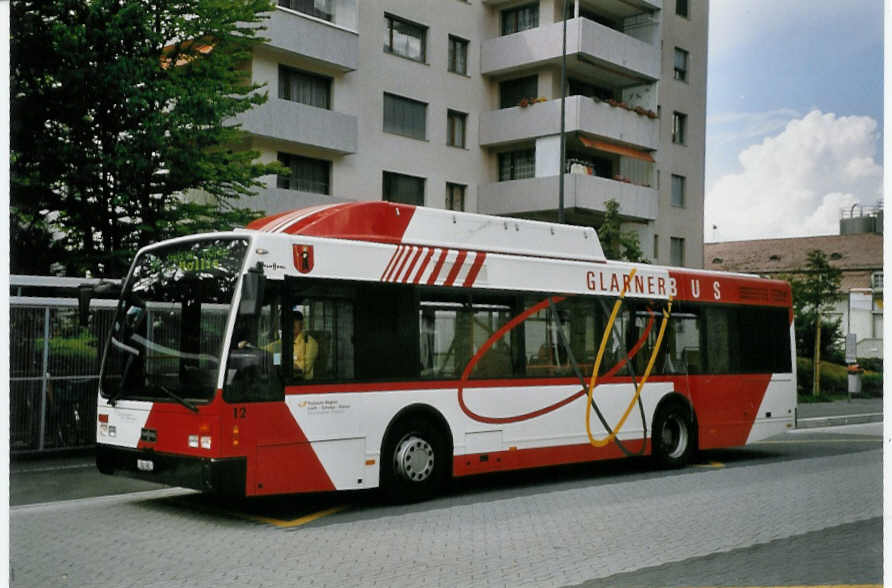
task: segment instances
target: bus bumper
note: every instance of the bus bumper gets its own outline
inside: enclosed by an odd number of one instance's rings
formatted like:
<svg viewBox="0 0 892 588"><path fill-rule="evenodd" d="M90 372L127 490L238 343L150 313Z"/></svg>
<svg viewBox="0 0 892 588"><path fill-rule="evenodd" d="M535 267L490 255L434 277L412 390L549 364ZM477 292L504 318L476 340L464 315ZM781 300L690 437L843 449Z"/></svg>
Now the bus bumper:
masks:
<svg viewBox="0 0 892 588"><path fill-rule="evenodd" d="M245 457L229 458L205 458L168 454L96 444L96 465L100 472L111 475L119 475L167 485L183 487L233 497L244 497L246 485L246 461Z"/></svg>

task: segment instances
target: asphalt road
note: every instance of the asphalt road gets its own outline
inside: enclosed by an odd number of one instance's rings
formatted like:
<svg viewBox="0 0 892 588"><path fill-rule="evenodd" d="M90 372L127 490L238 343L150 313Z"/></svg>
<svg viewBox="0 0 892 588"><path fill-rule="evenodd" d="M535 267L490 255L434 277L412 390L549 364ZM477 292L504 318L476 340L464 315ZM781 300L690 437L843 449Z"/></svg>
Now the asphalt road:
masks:
<svg viewBox="0 0 892 588"><path fill-rule="evenodd" d="M11 480L10 551L14 586L179 586L382 585L427 586L704 586L878 584L882 583L882 424L792 432L746 448L705 452L697 465L678 471L654 471L646 460L631 460L476 477L459 482L444 496L418 505L385 505L375 492L330 495L292 496L233 502L215 501L197 493L98 475L86 459L15 464Z"/></svg>

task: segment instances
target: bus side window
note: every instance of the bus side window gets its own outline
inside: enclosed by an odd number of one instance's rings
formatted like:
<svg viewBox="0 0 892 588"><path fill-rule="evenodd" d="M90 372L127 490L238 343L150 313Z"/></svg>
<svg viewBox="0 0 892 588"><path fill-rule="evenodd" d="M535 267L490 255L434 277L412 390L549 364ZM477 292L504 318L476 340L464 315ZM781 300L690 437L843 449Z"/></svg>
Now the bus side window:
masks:
<svg viewBox="0 0 892 588"><path fill-rule="evenodd" d="M352 380L354 376L354 352L353 347L354 325L354 310L352 301L335 298L326 298L309 297L292 300L291 314L292 330L291 334L292 358L291 380L296 383L306 383L322 381L339 381Z"/></svg>
<svg viewBox="0 0 892 588"><path fill-rule="evenodd" d="M425 378L460 378L469 363L476 358L469 377L476 378L512 377L514 373L514 354L516 335L510 331L495 340L491 340L514 314L511 302L503 297L488 299L481 298L472 300L465 295L443 294L428 295L421 301L419 309L419 353L420 375ZM488 349L482 351L488 343Z"/></svg>
<svg viewBox="0 0 892 588"><path fill-rule="evenodd" d="M719 307L705 307L703 311L704 322L706 326L705 332L706 368L710 374L729 374L735 371L734 367L739 361L739 338L731 335L737 331L737 313L735 309Z"/></svg>
<svg viewBox="0 0 892 588"><path fill-rule="evenodd" d="M419 328L415 292L411 287L391 284L363 284L355 289L355 378L362 380L380 380L414 378L419 376Z"/></svg>

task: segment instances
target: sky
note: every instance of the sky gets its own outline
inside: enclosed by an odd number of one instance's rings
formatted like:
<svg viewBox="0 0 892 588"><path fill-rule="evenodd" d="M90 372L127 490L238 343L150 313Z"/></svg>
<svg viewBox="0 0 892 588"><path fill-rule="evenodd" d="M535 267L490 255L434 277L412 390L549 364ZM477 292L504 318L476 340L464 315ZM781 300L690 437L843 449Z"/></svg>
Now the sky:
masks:
<svg viewBox="0 0 892 588"><path fill-rule="evenodd" d="M837 234L840 210L856 203L873 206L882 198L883 54L883 0L710 0L707 95L706 171L704 233L706 242Z"/></svg>

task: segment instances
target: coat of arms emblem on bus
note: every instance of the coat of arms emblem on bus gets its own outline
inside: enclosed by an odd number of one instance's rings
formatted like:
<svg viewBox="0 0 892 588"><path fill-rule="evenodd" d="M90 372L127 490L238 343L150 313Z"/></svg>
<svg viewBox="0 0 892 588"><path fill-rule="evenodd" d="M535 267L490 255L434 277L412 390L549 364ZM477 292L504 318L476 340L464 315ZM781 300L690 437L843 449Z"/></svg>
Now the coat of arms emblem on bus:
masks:
<svg viewBox="0 0 892 588"><path fill-rule="evenodd" d="M293 245L293 255L295 268L301 273L305 274L311 272L314 266L314 249L312 245Z"/></svg>

